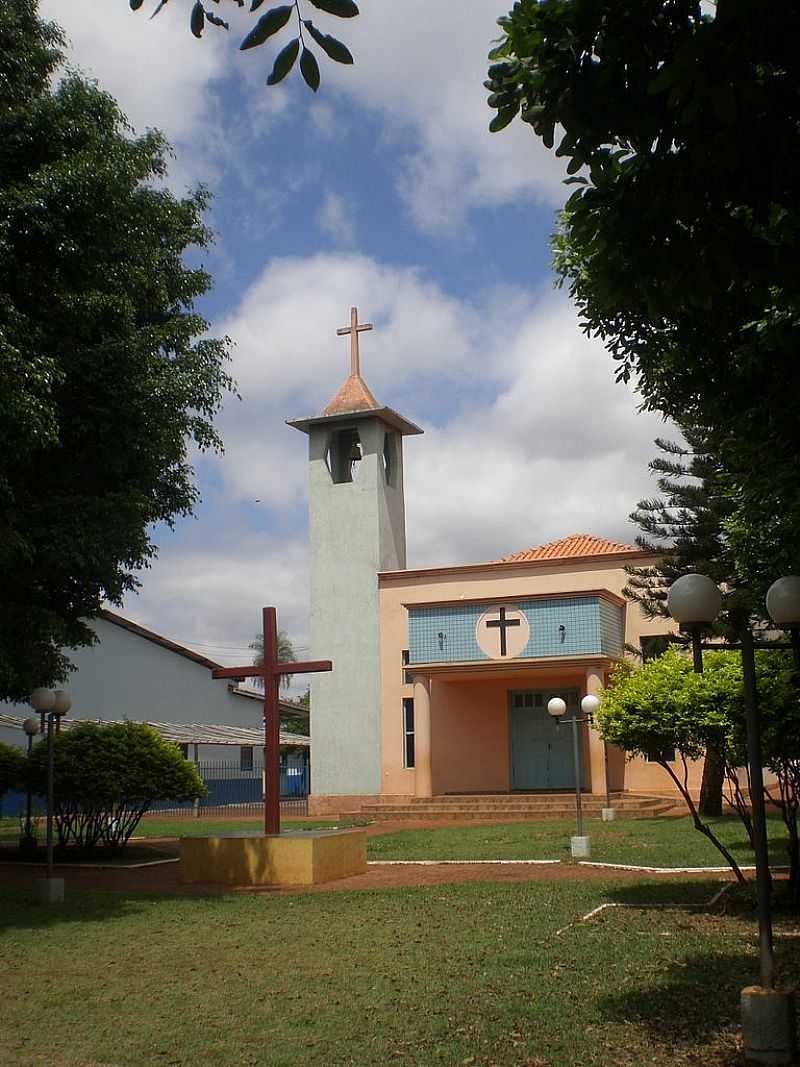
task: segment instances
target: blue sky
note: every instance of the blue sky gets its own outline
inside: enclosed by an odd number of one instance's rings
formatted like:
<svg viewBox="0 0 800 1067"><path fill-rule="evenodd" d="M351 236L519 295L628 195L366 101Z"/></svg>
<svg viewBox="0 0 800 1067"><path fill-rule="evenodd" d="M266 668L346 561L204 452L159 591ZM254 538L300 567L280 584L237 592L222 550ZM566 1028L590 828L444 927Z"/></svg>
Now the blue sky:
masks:
<svg viewBox="0 0 800 1067"><path fill-rule="evenodd" d="M490 136L484 88L487 52L505 8L487 0L465 0L454 18L452 0L363 0L361 17L344 22L304 5L304 16L348 43L357 63L347 68L320 57L323 84L315 97L294 71L280 87L264 86L276 51L290 34L244 54L236 49L254 19L228 0L218 8L232 23L230 35L209 27L200 42L188 33L189 0L172 0L152 22L153 0L134 13L123 0L43 0L42 12L62 24L70 40L70 60L114 95L135 128L160 127L176 149L168 183L177 193L203 181L216 196L208 220L218 239L203 260L216 281L202 308L213 328L235 340L232 369L243 399L230 398L218 422L226 443L225 457L196 457L196 472L203 499L196 518L155 533L160 555L123 611L137 621L225 663L240 661L268 602L299 647L307 646L308 600L306 437L284 425L284 419L318 413L348 374L348 342L334 331L348 322L351 304L376 330L362 337L362 372L377 398L425 427L425 436L406 441L406 488L409 565L420 566L485 560L569 533L588 532L628 541L636 534L626 517L639 497L653 491L647 468L654 436L669 432L657 416L638 413L636 395L613 380L613 363L599 344L584 339L566 294L554 290L548 239L566 193L561 166L520 122Z"/></svg>

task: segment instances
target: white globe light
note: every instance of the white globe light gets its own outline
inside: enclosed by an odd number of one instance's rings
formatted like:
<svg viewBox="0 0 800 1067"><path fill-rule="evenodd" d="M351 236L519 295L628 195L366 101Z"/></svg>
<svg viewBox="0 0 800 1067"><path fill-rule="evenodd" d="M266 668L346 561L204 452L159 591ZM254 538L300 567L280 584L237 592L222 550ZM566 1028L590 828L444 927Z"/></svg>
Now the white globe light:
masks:
<svg viewBox="0 0 800 1067"><path fill-rule="evenodd" d="M547 710L550 715L554 717L558 717L562 716L566 713L567 707L566 703L562 698L554 697L549 700L547 706Z"/></svg>
<svg viewBox="0 0 800 1067"><path fill-rule="evenodd" d="M55 699L52 710L55 715L62 716L67 714L71 707L71 698L68 692L64 690L59 689L54 692Z"/></svg>
<svg viewBox="0 0 800 1067"><path fill-rule="evenodd" d="M800 576L785 576L775 581L770 587L767 593L766 604L769 614L776 624L789 627L794 626L800 626Z"/></svg>
<svg viewBox="0 0 800 1067"><path fill-rule="evenodd" d="M53 708L55 701L55 694L53 690L45 687L41 687L33 690L30 699L31 706L38 712L49 712Z"/></svg>
<svg viewBox="0 0 800 1067"><path fill-rule="evenodd" d="M581 699L581 709L584 714L588 716L593 716L598 710L600 706L600 700L596 695L588 694Z"/></svg>
<svg viewBox="0 0 800 1067"><path fill-rule="evenodd" d="M39 733L40 726L38 720L31 717L23 721L23 729L26 734L31 737Z"/></svg>
<svg viewBox="0 0 800 1067"><path fill-rule="evenodd" d="M668 590L667 605L670 614L680 625L701 624L709 624L715 620L722 606L722 596L718 587L709 577L699 574L686 574L675 581Z"/></svg>

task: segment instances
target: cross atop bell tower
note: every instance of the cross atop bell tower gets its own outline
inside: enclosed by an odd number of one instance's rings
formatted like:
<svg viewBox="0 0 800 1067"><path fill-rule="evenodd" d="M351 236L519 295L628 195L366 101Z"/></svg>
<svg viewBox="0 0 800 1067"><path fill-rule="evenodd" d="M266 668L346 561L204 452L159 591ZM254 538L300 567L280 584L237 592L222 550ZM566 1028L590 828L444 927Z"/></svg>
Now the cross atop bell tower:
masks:
<svg viewBox="0 0 800 1067"><path fill-rule="evenodd" d="M349 327L338 328L336 332L338 336L350 335L351 343L351 367L349 376L337 393L323 410L322 415L327 416L342 413L378 409L380 406L361 376L360 367L359 333L373 329L372 323L359 324L357 308L351 307L351 323Z"/></svg>
<svg viewBox="0 0 800 1067"><path fill-rule="evenodd" d="M359 334L373 328L370 323L359 323L357 308L352 307L349 327L338 328L337 336L350 335L350 375L319 416L288 421L290 425L309 436L309 517L311 560L311 647L336 661L337 669L332 675L316 675L312 687L312 795L378 795L381 791L380 745L381 739L378 572L406 568L406 549L403 477L403 441L406 436L421 434L423 430L393 410L378 403L361 376Z"/></svg>
<svg viewBox="0 0 800 1067"><path fill-rule="evenodd" d="M373 325L369 323L359 324L357 308L351 306L351 323L349 327L338 328L336 332L340 336L349 334L351 338L351 376L360 377L360 359L358 335L361 332L373 330Z"/></svg>

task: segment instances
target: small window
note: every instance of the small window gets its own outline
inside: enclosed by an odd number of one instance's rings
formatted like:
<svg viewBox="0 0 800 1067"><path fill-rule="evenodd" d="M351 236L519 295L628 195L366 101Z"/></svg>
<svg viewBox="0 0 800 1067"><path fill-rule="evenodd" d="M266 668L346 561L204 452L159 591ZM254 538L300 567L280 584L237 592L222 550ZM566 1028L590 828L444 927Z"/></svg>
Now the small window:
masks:
<svg viewBox="0 0 800 1067"><path fill-rule="evenodd" d="M403 684L408 685L413 684L413 677L411 672L404 669L402 675ZM410 654L408 649L403 649L401 655L403 669L407 666L410 661Z"/></svg>
<svg viewBox="0 0 800 1067"><path fill-rule="evenodd" d="M404 766L407 768L415 768L414 733L414 702L413 698L404 698L402 702L403 708L403 731L404 753Z"/></svg>
<svg viewBox="0 0 800 1067"><path fill-rule="evenodd" d="M253 752L254 754L253 746L240 746L240 771L252 771L254 763Z"/></svg>
<svg viewBox="0 0 800 1067"><path fill-rule="evenodd" d="M534 697L533 693L528 692L524 694L524 706L527 708L532 708L534 705Z"/></svg>
<svg viewBox="0 0 800 1067"><path fill-rule="evenodd" d="M523 707L523 694L518 692L513 695L513 704L515 708L519 708Z"/></svg>
<svg viewBox="0 0 800 1067"><path fill-rule="evenodd" d="M646 755L646 762L675 762L676 754L675 748L665 749L659 753L650 753Z"/></svg>
<svg viewBox="0 0 800 1067"><path fill-rule="evenodd" d="M188 743L182 743L179 745L182 757L183 756L184 760L189 758L189 747Z"/></svg>
<svg viewBox="0 0 800 1067"><path fill-rule="evenodd" d="M384 445L382 454L384 474L386 483L391 486L395 486L396 462L396 440L394 434L386 433L384 436Z"/></svg>

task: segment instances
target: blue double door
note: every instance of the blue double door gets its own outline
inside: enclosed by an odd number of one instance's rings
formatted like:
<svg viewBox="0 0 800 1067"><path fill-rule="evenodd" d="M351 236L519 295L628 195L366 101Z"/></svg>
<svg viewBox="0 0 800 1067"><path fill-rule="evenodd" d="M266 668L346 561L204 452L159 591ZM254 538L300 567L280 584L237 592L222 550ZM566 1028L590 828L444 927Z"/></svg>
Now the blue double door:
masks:
<svg viewBox="0 0 800 1067"><path fill-rule="evenodd" d="M540 690L509 690L509 725L511 768L511 788L517 790L563 790L575 788L573 744L573 728L568 720L579 714L579 691L575 689L544 689ZM562 718L562 725L557 725L557 720L547 713L547 703L553 697L560 697L567 703L567 712ZM585 771L580 785L585 788Z"/></svg>

